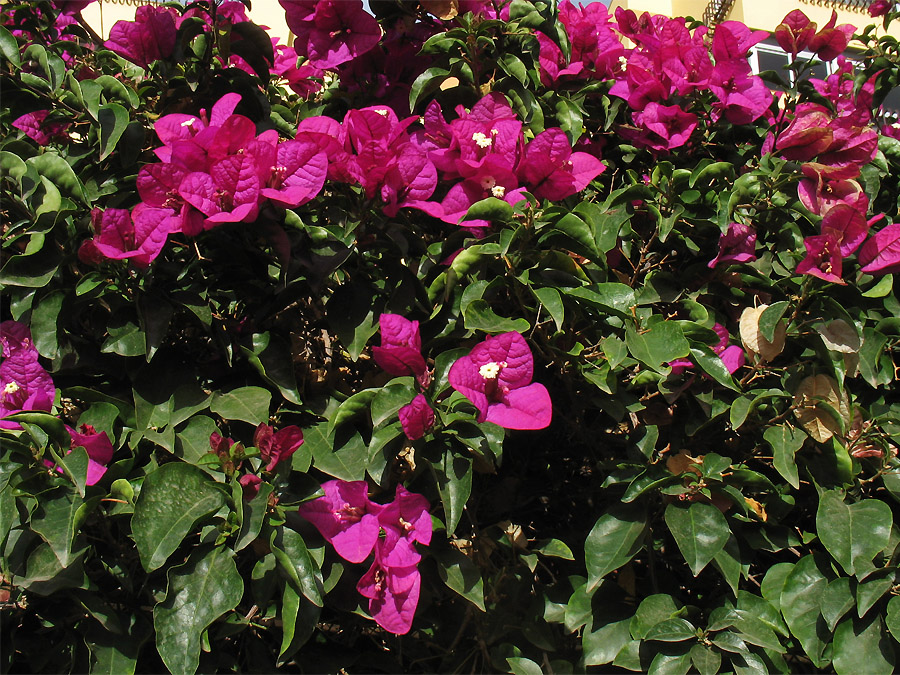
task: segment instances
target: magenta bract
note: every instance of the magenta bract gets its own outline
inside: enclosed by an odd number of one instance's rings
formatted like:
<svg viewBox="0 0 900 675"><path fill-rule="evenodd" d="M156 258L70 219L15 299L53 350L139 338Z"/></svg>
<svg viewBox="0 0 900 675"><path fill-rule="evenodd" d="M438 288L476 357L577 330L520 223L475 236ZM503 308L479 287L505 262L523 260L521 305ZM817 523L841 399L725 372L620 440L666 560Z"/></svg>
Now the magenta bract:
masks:
<svg viewBox="0 0 900 675"><path fill-rule="evenodd" d="M47 121L50 110L39 110L22 116L13 121L11 126L22 131L30 138L40 145L44 146L56 140L67 138L66 130L71 124L66 121Z"/></svg>
<svg viewBox="0 0 900 675"><path fill-rule="evenodd" d="M102 212L95 208L92 213L92 221L96 234L92 243L95 250L105 257L111 259L131 259L137 267L146 267L158 256L166 242L169 234L179 229L181 225L180 220L172 209L154 207L140 202L131 212L124 209L109 208Z"/></svg>
<svg viewBox="0 0 900 675"><path fill-rule="evenodd" d="M51 377L38 361L39 354L31 338L30 330L24 324L14 321L5 321L0 326L0 341L3 347L3 359L0 363L0 418L22 411L32 410L50 412L56 391ZM20 424L13 422L0 420L0 428L9 429L20 429Z"/></svg>
<svg viewBox="0 0 900 675"><path fill-rule="evenodd" d="M172 8L145 5L137 8L134 21L117 21L110 30L109 37L105 44L106 47L143 68L148 68L150 63L171 56L174 49L177 32L175 20L179 13Z"/></svg>
<svg viewBox="0 0 900 675"><path fill-rule="evenodd" d="M863 272L874 275L881 275L900 272L900 223L895 223L886 226L869 239L860 249L858 258Z"/></svg>
<svg viewBox="0 0 900 675"><path fill-rule="evenodd" d="M381 29L374 17L364 10L362 0L279 0L286 13L287 25L296 36L295 47L301 55L306 55L314 66L327 69L342 64L364 53L376 45L381 37Z"/></svg>
<svg viewBox="0 0 900 675"><path fill-rule="evenodd" d="M522 335L516 332L511 332L489 338L474 347L470 354L457 360L451 367L448 376L450 384L475 404L479 411L478 422L488 421L509 429L540 429L549 425L552 417L552 404L547 389L541 384L531 382L533 373L533 359L530 348Z"/></svg>
<svg viewBox="0 0 900 675"><path fill-rule="evenodd" d="M424 395L418 393L410 403L402 407L398 412L399 417L403 431L409 440L417 440L423 436L427 430L431 428L435 421L435 414Z"/></svg>
<svg viewBox="0 0 900 675"><path fill-rule="evenodd" d="M114 449L105 431L98 433L91 425L81 425L80 432L66 426L71 438L71 448L84 447L88 456L88 465L86 485L93 485L99 481L106 472L106 467L112 460L114 453Z"/></svg>
<svg viewBox="0 0 900 675"><path fill-rule="evenodd" d="M380 626L389 632L400 635L405 634L410 630L420 595L421 576L415 566L403 567L386 567L381 563L377 556L369 570L358 582L357 589L360 594L369 599L369 612Z"/></svg>
<svg viewBox="0 0 900 675"><path fill-rule="evenodd" d="M349 562L358 563L366 559L372 551L378 539L380 528L378 516L384 507L368 500L368 487L365 481L346 482L334 479L321 485L325 496L300 504L299 511L301 515L315 525L324 538L332 544L339 555Z"/></svg>
<svg viewBox="0 0 900 675"><path fill-rule="evenodd" d="M803 242L807 250L807 256L797 265L796 274L808 274L834 283L843 284L847 283L841 278L842 268L842 258L840 250L840 243L831 231L821 235L806 237Z"/></svg>
<svg viewBox="0 0 900 675"><path fill-rule="evenodd" d="M260 452L261 459L266 462L265 471L272 471L278 463L287 459L303 444L304 440L302 430L294 425L289 425L275 432L273 428L261 422L254 433L254 444Z"/></svg>
<svg viewBox="0 0 900 675"><path fill-rule="evenodd" d="M756 260L755 249L757 236L755 230L750 226L738 223L731 223L726 232L720 235L719 242L719 250L717 256L707 264L712 269L721 264L750 262Z"/></svg>
<svg viewBox="0 0 900 675"><path fill-rule="evenodd" d="M412 321L395 314L382 314L379 318L379 324L382 342L381 346L372 348L373 358L380 367L390 374L396 376L413 375L421 382L426 382L422 385L427 386L427 368L424 358L421 353L421 340L418 321Z"/></svg>

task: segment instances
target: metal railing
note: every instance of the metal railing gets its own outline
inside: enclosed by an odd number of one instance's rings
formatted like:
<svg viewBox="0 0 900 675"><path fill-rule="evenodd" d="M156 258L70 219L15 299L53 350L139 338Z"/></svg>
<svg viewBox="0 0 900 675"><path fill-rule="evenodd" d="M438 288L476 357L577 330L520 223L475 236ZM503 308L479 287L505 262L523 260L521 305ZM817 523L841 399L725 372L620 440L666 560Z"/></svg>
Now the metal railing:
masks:
<svg viewBox="0 0 900 675"><path fill-rule="evenodd" d="M867 13L868 8L872 0L801 0L806 4L821 6L862 13Z"/></svg>
<svg viewBox="0 0 900 675"><path fill-rule="evenodd" d="M726 18L734 5L734 0L710 0L704 11L702 18L704 24L712 28Z"/></svg>

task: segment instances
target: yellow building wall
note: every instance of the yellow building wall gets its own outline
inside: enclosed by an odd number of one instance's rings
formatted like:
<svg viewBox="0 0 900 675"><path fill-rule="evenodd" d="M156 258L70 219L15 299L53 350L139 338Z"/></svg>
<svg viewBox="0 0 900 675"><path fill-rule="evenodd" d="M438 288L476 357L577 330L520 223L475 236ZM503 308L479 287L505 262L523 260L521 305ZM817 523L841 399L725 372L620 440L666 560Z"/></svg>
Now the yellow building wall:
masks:
<svg viewBox="0 0 900 675"><path fill-rule="evenodd" d="M882 20L869 17L866 9L845 9L837 6L833 7L827 2L790 0L786 2L779 0L735 0L733 6L724 20L737 20L755 29L773 31L787 13L794 9L799 9L820 27L824 26L831 17L832 9L837 11L839 24L849 23L861 31L865 26L873 23L880 26ZM664 14L671 17L688 16L701 20L708 1L704 0L614 0L610 5L610 12L614 13L615 9L620 6L640 14L646 11L652 14ZM890 34L900 35L892 25Z"/></svg>
<svg viewBox="0 0 900 675"><path fill-rule="evenodd" d="M82 15L89 25L100 35L104 38L108 38L110 29L119 20L134 21L136 7L145 4L150 4L145 0L97 0L83 10ZM285 12L277 0L257 0L253 5L253 9L248 13L252 21L259 25L268 27L270 36L279 38L282 43L289 44L290 32L285 21Z"/></svg>

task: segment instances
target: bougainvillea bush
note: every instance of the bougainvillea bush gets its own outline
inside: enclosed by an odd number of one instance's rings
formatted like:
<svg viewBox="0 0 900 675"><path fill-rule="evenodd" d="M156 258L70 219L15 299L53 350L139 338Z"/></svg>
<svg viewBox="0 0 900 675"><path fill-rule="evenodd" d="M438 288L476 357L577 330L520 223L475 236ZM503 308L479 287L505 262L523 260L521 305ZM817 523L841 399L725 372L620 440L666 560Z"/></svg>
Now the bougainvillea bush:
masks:
<svg viewBox="0 0 900 675"><path fill-rule="evenodd" d="M731 21L709 28L690 20L531 0L372 0L370 15L359 0L281 0L295 41L288 47L248 20L241 2L149 4L112 28L105 42L80 17L86 2L5 2L0 30L3 300L0 376L0 556L3 672L628 672L892 672L900 646L898 559L900 305L892 279L900 269L900 132L879 104L900 79L900 45L879 29L814 23L795 10L772 32L794 61L785 71L752 74L746 54L768 34ZM811 75L817 59L836 62L824 81ZM892 4L878 0L871 13L894 19Z"/></svg>

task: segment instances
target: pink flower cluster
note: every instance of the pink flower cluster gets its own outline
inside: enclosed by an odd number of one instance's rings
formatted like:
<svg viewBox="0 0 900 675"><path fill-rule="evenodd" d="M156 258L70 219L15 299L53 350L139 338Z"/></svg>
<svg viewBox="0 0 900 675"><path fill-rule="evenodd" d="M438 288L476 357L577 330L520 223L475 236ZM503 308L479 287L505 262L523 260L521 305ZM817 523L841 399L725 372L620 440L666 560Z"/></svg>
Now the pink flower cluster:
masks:
<svg viewBox="0 0 900 675"><path fill-rule="evenodd" d="M274 428L261 422L254 432L254 445L258 450L264 465L261 469L268 472L273 471L279 463L289 459L304 442L302 430L294 424L284 427L276 432ZM210 452L218 456L221 464L229 475L240 469L244 459L243 446L217 432L210 434ZM238 481L242 487L243 498L249 501L257 495L262 480L257 474L245 473L239 477Z"/></svg>
<svg viewBox="0 0 900 675"><path fill-rule="evenodd" d="M490 197L502 199L513 205L521 200L526 189L540 199L561 200L582 190L606 169L598 158L585 152L574 152L564 132L558 128L548 128L526 143L522 124L503 95L492 92L483 98L470 110L457 106L457 118L448 123L444 117L439 103L435 101L429 105L424 116L423 128L412 135L414 144L440 174L443 181L453 183L440 202L424 201L422 197L402 204L420 209L448 223L457 224L475 202ZM460 223L468 227L483 227L489 224L485 221L471 220Z"/></svg>
<svg viewBox="0 0 900 675"><path fill-rule="evenodd" d="M479 411L478 422L488 421L508 429L535 430L548 426L552 417L552 404L547 389L541 384L532 382L533 372L533 357L528 345L519 333L512 332L488 338L474 347L470 353L454 362L448 374L449 383L475 404ZM373 347L373 357L377 364L390 374L399 376L413 375L422 389L427 388L431 378L422 354L418 323L393 314L381 314L380 321L382 343L380 347ZM410 403L400 409L398 414L405 434L411 440L418 440L434 424L435 415L424 394L418 393Z"/></svg>
<svg viewBox="0 0 900 675"><path fill-rule="evenodd" d="M394 501L384 505L373 502L368 498L368 487L365 481L350 481L332 480L321 485L325 495L300 505L299 513L314 525L340 556L351 563L361 563L374 551L374 560L370 568L357 584L357 591L368 600L369 612L380 626L391 633L404 634L410 630L420 595L421 577L417 567L422 555L416 550L415 543L429 545L433 533L428 500L422 496L408 491L401 485L397 486Z"/></svg>
<svg viewBox="0 0 900 675"><path fill-rule="evenodd" d="M373 358L380 367L391 375L400 376L413 375L421 389L427 388L431 380L431 376L421 352L421 340L418 321L411 321L399 315L384 313L379 318L379 322L382 344L372 348ZM402 407L398 413L404 433L411 440L418 440L434 425L435 415L424 394L418 393L410 403Z"/></svg>
<svg viewBox="0 0 900 675"><path fill-rule="evenodd" d="M39 354L33 342L29 328L20 322L10 320L0 323L0 342L3 358L0 366L0 418L22 411L43 411L47 412L51 410L56 390L51 377L39 362ZM0 429L20 429L20 425L13 421L0 420Z"/></svg>
<svg viewBox="0 0 900 675"><path fill-rule="evenodd" d="M459 359L452 365L448 375L450 384L472 402L479 411L478 422L488 421L508 429L535 430L547 427L552 420L552 403L547 389L542 384L533 382L533 357L526 341L519 332L510 332L488 338L474 347L468 355Z"/></svg>
<svg viewBox="0 0 900 675"><path fill-rule="evenodd" d="M824 80L810 80L819 95L828 102L828 106L817 103L800 103L778 133L768 141L763 150L772 150L786 159L801 162L802 178L797 189L800 200L811 213L822 217L819 234L805 237L806 256L798 265L795 272L817 277L833 283L843 284L842 261L857 251L862 271L872 274L885 274L900 269L900 228L891 224L866 241L871 225L881 217L867 219L869 201L857 179L862 167L874 159L878 145L878 134L871 126L874 77L856 91L853 64L840 55L854 30L850 25L835 26L836 16L820 32L799 9L788 14L776 31L776 36L784 49L795 54L802 49L810 49L824 59L837 57L838 69Z"/></svg>
<svg viewBox="0 0 900 675"><path fill-rule="evenodd" d="M667 152L687 144L699 122L698 115L690 111L683 98L698 92L710 91L717 99L713 107L713 121L721 117L733 124L749 124L767 113L773 99L771 92L762 80L753 74L746 57L748 50L768 35L763 31L752 32L740 22L728 21L718 24L709 47L705 26L690 32L683 18L676 19L645 13L639 17L631 10L617 9L613 23L602 3L593 3L580 8L565 0L559 6L559 16L571 43L571 55L567 58L550 38L539 33L541 77L545 86L551 87L570 80L597 79L615 79L610 93L627 101L632 111L632 125L623 126L619 131L628 140L657 152ZM621 37L628 38L635 46L627 50L622 44Z"/></svg>

